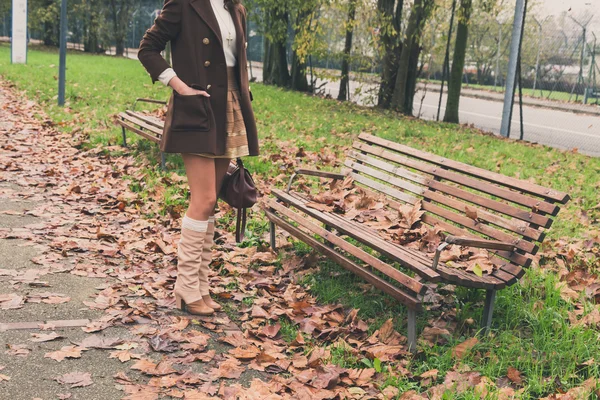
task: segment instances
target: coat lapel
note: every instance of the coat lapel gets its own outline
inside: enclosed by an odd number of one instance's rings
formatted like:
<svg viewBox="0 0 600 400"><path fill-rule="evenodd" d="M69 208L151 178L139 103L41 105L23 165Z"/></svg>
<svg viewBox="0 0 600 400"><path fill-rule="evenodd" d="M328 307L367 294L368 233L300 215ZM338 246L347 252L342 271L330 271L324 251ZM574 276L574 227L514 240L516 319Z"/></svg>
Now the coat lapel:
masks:
<svg viewBox="0 0 600 400"><path fill-rule="evenodd" d="M236 32L236 44L238 59L238 61L245 50L245 32L243 31L240 13L239 8L236 4L230 11L235 28Z"/></svg>
<svg viewBox="0 0 600 400"><path fill-rule="evenodd" d="M192 0L190 3L192 7L204 21L208 25L218 38L220 44L223 45L220 27L209 0ZM237 26L236 29L237 32Z"/></svg>

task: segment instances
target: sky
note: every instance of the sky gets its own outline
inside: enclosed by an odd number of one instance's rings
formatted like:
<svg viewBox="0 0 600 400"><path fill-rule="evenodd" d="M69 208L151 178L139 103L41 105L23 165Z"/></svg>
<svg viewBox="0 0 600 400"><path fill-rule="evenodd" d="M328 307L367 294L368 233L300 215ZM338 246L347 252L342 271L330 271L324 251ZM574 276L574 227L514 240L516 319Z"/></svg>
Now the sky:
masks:
<svg viewBox="0 0 600 400"><path fill-rule="evenodd" d="M570 13L579 14L584 12L594 14L600 17L600 0L541 0L541 5L539 6L539 10L547 14L559 14L570 9L571 9Z"/></svg>
<svg viewBox="0 0 600 400"><path fill-rule="evenodd" d="M592 29L596 31L600 31L600 0L541 0L538 9L541 15L559 15L564 12L578 19L588 15L593 15Z"/></svg>

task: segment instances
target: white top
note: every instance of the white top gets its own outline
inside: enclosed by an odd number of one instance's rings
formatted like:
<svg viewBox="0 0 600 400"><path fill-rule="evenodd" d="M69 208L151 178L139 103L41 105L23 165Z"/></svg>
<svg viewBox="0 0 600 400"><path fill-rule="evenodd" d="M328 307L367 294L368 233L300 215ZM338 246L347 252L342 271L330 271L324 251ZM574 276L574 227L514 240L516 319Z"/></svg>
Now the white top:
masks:
<svg viewBox="0 0 600 400"><path fill-rule="evenodd" d="M210 0L212 8L220 28L224 51L227 67L233 67L237 65L237 54L236 39L237 41L235 26L231 15L224 5L224 0ZM178 75L172 68L168 68L159 75L159 81L165 85L168 85L171 79Z"/></svg>

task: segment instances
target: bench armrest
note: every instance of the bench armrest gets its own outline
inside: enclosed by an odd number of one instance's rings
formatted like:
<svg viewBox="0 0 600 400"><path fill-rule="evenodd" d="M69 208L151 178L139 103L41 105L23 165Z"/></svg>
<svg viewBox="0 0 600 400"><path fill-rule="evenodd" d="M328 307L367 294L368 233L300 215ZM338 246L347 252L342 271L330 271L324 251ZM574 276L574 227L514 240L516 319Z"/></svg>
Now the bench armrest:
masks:
<svg viewBox="0 0 600 400"><path fill-rule="evenodd" d="M441 254L450 244L456 245L480 248L491 250L500 250L512 252L516 250L515 244L490 240L452 236L448 236L445 240L437 249L434 257L432 269L437 270Z"/></svg>
<svg viewBox="0 0 600 400"><path fill-rule="evenodd" d="M135 111L136 106L138 102L143 102L157 104L161 104L165 105L168 103L165 101L152 99L142 98L138 98L134 101L133 105L132 110Z"/></svg>
<svg viewBox="0 0 600 400"><path fill-rule="evenodd" d="M346 175L344 174L329 172L315 170L305 169L297 169L291 177L288 184L286 191L288 194L294 181L298 176L303 175L320 177L327 178L335 180L341 180L345 179Z"/></svg>

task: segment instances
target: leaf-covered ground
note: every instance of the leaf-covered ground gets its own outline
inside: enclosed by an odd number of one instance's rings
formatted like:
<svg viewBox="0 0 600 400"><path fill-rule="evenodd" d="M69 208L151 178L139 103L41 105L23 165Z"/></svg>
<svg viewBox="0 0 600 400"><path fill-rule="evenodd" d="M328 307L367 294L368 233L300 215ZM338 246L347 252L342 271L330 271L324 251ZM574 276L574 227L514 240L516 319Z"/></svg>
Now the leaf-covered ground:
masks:
<svg viewBox="0 0 600 400"><path fill-rule="evenodd" d="M405 309L301 244L278 235L279 255L267 251L264 220L257 211L242 249L232 246L230 211L223 207L219 216L222 237L218 240L211 282L227 312L210 319L190 319L174 310L170 293L175 274L175 253L180 217L187 199L185 179L178 173L179 159L170 157L170 172L162 173L155 168L155 153L143 141L135 146L136 159L117 145L118 131L111 123L112 114L126 107L118 86L110 86L120 73L147 79L130 60L94 57L111 81L93 80L96 66L89 64L90 56L70 56L74 85L67 109L51 107L53 80L45 81L51 53L33 52L31 66L3 68L0 73L27 91L3 88L0 155L1 197L35 206L1 212L8 217L41 219L0 230L2 239L34 246L40 252L29 269L0 264L0 324L24 315L40 317L36 321L59 320L60 312L73 305L73 315L89 319L81 328L66 329L48 324L27 332L31 337L9 344L0 359L0 389L22 386L20 371L13 369L23 357L52 363L41 379L62 389L60 398L92 398L84 391L117 386L125 398L140 399L170 396L174 398L423 398L451 399L500 398L593 398L598 388L599 368L598 245L597 159L499 140L467 130L409 120L260 86L252 88L258 94L255 106L263 134L263 157L250 162L266 195L271 184L282 185L293 168L317 164L329 169L339 169L344 150L356 133L365 130L398 140L427 150L570 192L576 197L552 231L537 265L519 284L500 292L492 337L477 337L477 323L481 310L481 294L446 286L420 319L419 353L412 357L405 348ZM87 359L117 366L118 372L110 375L64 367ZM53 291L66 277L80 279L80 290ZM39 100L49 115L26 97ZM86 93L95 87L97 102Z"/></svg>

